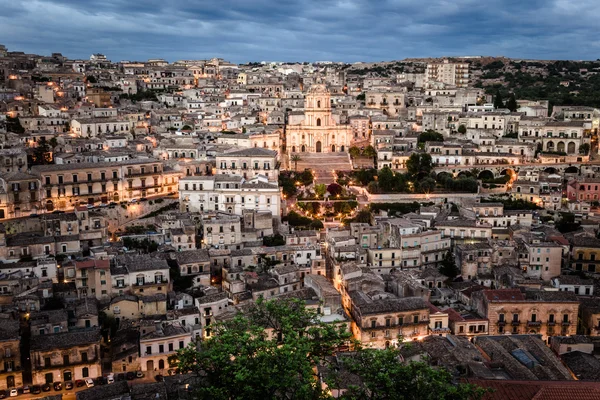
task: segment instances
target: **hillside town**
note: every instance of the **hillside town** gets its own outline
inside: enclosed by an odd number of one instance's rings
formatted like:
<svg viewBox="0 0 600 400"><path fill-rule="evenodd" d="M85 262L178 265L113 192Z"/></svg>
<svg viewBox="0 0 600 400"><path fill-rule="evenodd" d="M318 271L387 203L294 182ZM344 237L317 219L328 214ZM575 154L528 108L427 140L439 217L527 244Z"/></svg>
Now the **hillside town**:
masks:
<svg viewBox="0 0 600 400"><path fill-rule="evenodd" d="M598 396L600 389L600 259L600 162L598 143L600 108L501 95L502 68L534 73L551 65L569 87L573 71L554 64L480 57L406 60L382 63L232 63L223 59L112 61L100 53L85 59L69 59L61 54L35 55L0 46L0 330L1 334L0 397L102 399L187 399L194 386L177 367L178 352L214 338L213 327L244 313L259 300L298 299L324 323L345 327L356 341L371 349L399 348L404 360L420 360L447 370L458 380L494 390L487 399L499 399L517 389L533 398L567 398L569 392ZM320 382L326 386L327 370L319 367ZM600 64L584 74L588 78L600 72ZM344 387L329 391L332 397L342 396Z"/></svg>

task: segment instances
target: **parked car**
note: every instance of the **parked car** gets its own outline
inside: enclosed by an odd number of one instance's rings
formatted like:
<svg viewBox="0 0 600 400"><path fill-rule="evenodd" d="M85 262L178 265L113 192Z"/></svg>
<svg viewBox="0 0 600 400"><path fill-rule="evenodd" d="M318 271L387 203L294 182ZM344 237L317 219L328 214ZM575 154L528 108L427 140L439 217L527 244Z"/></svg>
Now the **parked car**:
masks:
<svg viewBox="0 0 600 400"><path fill-rule="evenodd" d="M93 382L92 378L86 378L85 381L86 386L89 388L94 386L94 380Z"/></svg>
<svg viewBox="0 0 600 400"><path fill-rule="evenodd" d="M60 382L55 382L53 385L55 391L61 391L62 389L62 383Z"/></svg>
<svg viewBox="0 0 600 400"><path fill-rule="evenodd" d="M70 390L73 389L74 385L72 381L69 381L65 382L64 386L66 390Z"/></svg>
<svg viewBox="0 0 600 400"><path fill-rule="evenodd" d="M42 390L43 392L47 392L51 390L51 384L47 383L42 385Z"/></svg>
<svg viewBox="0 0 600 400"><path fill-rule="evenodd" d="M155 378L155 379L157 382L161 382L164 381L164 377L163 376L159 374L160 375L156 375Z"/></svg>
<svg viewBox="0 0 600 400"><path fill-rule="evenodd" d="M135 373L130 371L126 373L126 379L129 380L134 380L136 378L136 374Z"/></svg>
<svg viewBox="0 0 600 400"><path fill-rule="evenodd" d="M109 374L106 379L107 379L107 383L110 384L114 383L115 382L114 378L114 374Z"/></svg>
<svg viewBox="0 0 600 400"><path fill-rule="evenodd" d="M136 373L136 377L138 378L142 378L144 377L144 373L141 371L137 371Z"/></svg>
<svg viewBox="0 0 600 400"><path fill-rule="evenodd" d="M17 389L15 388L11 389L10 390L9 394L10 396L11 397L15 397L19 395L17 394L19 394Z"/></svg>
<svg viewBox="0 0 600 400"><path fill-rule="evenodd" d="M134 198L135 199L131 199L129 202L129 203L134 204L138 202L138 200Z"/></svg>
<svg viewBox="0 0 600 400"><path fill-rule="evenodd" d="M40 394L42 390L41 391L41 386L37 385L33 385L32 387L31 385L31 393L34 394Z"/></svg>
<svg viewBox="0 0 600 400"><path fill-rule="evenodd" d="M101 208L105 208L108 207L108 203L102 203L98 206Z"/></svg>
<svg viewBox="0 0 600 400"><path fill-rule="evenodd" d="M9 392L6 390L0 390L0 399L3 399L8 397L9 396Z"/></svg>
<svg viewBox="0 0 600 400"><path fill-rule="evenodd" d="M24 394L27 394L31 392L31 388L27 385L25 385L22 390L23 395Z"/></svg>
<svg viewBox="0 0 600 400"><path fill-rule="evenodd" d="M125 381L126 379L126 377L124 373L120 373L116 375L116 381Z"/></svg>
<svg viewBox="0 0 600 400"><path fill-rule="evenodd" d="M88 204L85 206L89 209L93 209L95 206L92 204Z"/></svg>
<svg viewBox="0 0 600 400"><path fill-rule="evenodd" d="M144 202L148 200L147 198L143 197L141 199L140 197L140 202Z"/></svg>
<svg viewBox="0 0 600 400"><path fill-rule="evenodd" d="M85 381L80 379L81 380L76 380L75 382L75 386L77 387L81 387L85 385Z"/></svg>

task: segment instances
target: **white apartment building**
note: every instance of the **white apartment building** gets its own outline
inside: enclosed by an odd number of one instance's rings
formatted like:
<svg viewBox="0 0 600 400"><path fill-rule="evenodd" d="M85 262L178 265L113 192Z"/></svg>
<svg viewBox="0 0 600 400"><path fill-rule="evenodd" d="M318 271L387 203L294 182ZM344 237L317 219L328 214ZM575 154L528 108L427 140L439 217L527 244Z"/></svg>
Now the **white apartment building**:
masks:
<svg viewBox="0 0 600 400"><path fill-rule="evenodd" d="M179 182L179 196L181 210L190 212L221 211L239 215L245 210L270 211L274 218L278 218L281 210L281 192L277 184L270 183L266 177L260 175L247 180L238 175L216 175L212 176L192 176L183 178Z"/></svg>
<svg viewBox="0 0 600 400"><path fill-rule="evenodd" d="M217 174L233 174L242 176L246 179L252 178L261 175L267 178L271 182L278 182L279 171L276 169L277 163L276 159L277 155L276 151L270 150L263 148L258 147L239 150L218 154L216 158Z"/></svg>

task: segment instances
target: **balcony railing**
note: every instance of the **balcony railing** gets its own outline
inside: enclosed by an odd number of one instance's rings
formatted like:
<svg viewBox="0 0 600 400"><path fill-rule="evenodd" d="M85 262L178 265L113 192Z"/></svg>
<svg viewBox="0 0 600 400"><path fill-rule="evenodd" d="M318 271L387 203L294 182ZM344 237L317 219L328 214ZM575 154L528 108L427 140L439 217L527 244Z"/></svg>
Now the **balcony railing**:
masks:
<svg viewBox="0 0 600 400"><path fill-rule="evenodd" d="M515 320L511 321L511 323L513 326L517 326L521 324L522 323L518 320Z"/></svg>
<svg viewBox="0 0 600 400"><path fill-rule="evenodd" d="M527 321L527 325L530 326L539 326L541 325L541 321Z"/></svg>

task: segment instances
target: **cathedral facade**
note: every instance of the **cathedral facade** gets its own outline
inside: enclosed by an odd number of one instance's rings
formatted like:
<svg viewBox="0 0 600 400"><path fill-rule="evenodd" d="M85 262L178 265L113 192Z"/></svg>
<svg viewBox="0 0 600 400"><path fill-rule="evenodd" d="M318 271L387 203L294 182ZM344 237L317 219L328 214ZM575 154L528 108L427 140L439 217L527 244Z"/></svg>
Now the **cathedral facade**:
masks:
<svg viewBox="0 0 600 400"><path fill-rule="evenodd" d="M332 116L331 107L330 93L324 84L315 84L308 90L305 100L304 120L298 125L288 125L286 128L286 150L288 154L309 152L314 153L346 152L351 145L352 135L350 126L337 124Z"/></svg>

